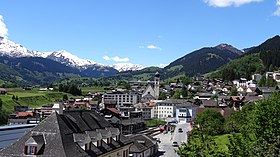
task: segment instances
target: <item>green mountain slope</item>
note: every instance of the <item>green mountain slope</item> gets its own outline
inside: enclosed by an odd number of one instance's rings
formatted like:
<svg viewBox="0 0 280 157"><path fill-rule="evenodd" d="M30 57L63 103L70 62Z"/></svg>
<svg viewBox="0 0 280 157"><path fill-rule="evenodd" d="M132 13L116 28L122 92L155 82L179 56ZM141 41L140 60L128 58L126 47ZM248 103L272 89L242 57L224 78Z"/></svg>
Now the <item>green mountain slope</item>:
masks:
<svg viewBox="0 0 280 157"><path fill-rule="evenodd" d="M279 35L274 37L267 40L263 43L247 52L242 58L234 60L225 65L221 67L217 70L209 75L211 77L217 77L222 78L228 80L232 80L237 78L244 77L248 79L251 78L251 74L257 73L262 74L267 71L278 70L280 66L280 39Z"/></svg>
<svg viewBox="0 0 280 157"><path fill-rule="evenodd" d="M229 45L225 44L222 44L215 47L205 48L192 52L178 59L171 63L166 67L164 69L164 73L163 77L168 78L173 77L179 75L186 74L190 76L193 76L199 73L200 74L204 74L210 72L227 63L234 59L238 58L242 55L241 51Z"/></svg>
<svg viewBox="0 0 280 157"><path fill-rule="evenodd" d="M209 75L212 78L222 78L225 80L233 80L238 78L243 77L248 79L252 77L250 76L255 73L263 73L265 70L265 68L260 58L258 53L256 54L251 54L238 59L236 59L221 67L216 70Z"/></svg>

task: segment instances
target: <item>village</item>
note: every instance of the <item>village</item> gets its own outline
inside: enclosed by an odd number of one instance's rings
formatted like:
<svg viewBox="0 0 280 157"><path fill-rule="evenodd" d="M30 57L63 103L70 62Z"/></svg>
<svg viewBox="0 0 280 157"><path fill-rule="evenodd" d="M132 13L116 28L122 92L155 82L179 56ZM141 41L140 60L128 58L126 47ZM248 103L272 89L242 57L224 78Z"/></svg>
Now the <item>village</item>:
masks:
<svg viewBox="0 0 280 157"><path fill-rule="evenodd" d="M14 106L14 112L8 120L8 126L1 131L13 129L13 126L26 125L26 127L18 129L28 130L31 128L43 127L43 130L51 126L46 126L49 120L55 118L55 120L62 115L70 118L70 122L63 120L68 125L79 130L90 130L100 132L100 137L91 137L91 133L81 134L77 134L73 132L74 141L78 142L84 150L90 149L89 144L85 143L86 139L107 139L112 137L117 143L121 139L127 137L129 139L126 144L120 145L126 155L130 154L148 156L158 156L162 155L161 149L168 150L165 154L176 156L178 155L172 150L182 143L179 143L173 139L185 139L181 142L187 142L187 134L195 124L193 122L198 114L209 108L217 111L225 118L229 117L233 112L242 110L242 107L248 103L255 103L263 99L267 99L272 92L279 91L279 86L271 87L259 87L258 83L263 77L279 82L279 73L275 73L267 72L265 76L257 74L253 75L251 81L244 78L236 80L224 82L219 79L215 79L211 81L197 76L192 83L186 85L179 81L171 84L162 86L160 83L160 73L155 73L154 80L146 81L129 81L131 89L114 89L110 92L97 92L93 93L89 92L85 97L73 98L55 102L51 105L43 106L39 108L30 108L23 106ZM152 126L147 125L148 120L155 121L159 120L166 123L159 123ZM185 89L193 98L184 98L183 93ZM9 141L9 139L0 145L3 149L8 142L14 142L15 139ZM82 127L92 127L91 123L100 123L95 125L95 129L90 128L86 129ZM31 136L26 142L35 140L36 138L30 135L24 136ZM99 147L98 140L94 140L96 147ZM163 94L166 98L163 100L158 100ZM112 141L108 140L105 145L109 146ZM1 89L1 94L6 94L5 89ZM39 153L39 149L35 151L30 152L34 154ZM105 154L111 152L109 149L102 153ZM110 135L105 133L110 129ZM178 95L174 98L176 91ZM43 89L47 91L53 89ZM184 131L184 135L179 133ZM94 111L94 115L90 111ZM54 124L58 122L50 122Z"/></svg>

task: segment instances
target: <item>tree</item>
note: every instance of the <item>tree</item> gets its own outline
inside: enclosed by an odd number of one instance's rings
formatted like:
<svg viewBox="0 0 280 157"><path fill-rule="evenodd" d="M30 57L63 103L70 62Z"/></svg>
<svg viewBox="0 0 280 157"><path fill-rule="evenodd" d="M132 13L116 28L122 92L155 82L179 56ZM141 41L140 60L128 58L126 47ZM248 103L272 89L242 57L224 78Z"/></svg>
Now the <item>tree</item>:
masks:
<svg viewBox="0 0 280 157"><path fill-rule="evenodd" d="M274 87L278 84L277 83L273 78L269 77L266 79L266 86L269 87Z"/></svg>
<svg viewBox="0 0 280 157"><path fill-rule="evenodd" d="M274 87L278 84L277 83L273 78L269 77L267 78L263 76L258 83L259 86L263 87L267 86L265 87Z"/></svg>
<svg viewBox="0 0 280 157"><path fill-rule="evenodd" d="M3 102L1 98L0 99L0 111L2 111Z"/></svg>
<svg viewBox="0 0 280 157"><path fill-rule="evenodd" d="M164 92L160 92L159 97L158 99L161 100L166 100L167 98L166 93Z"/></svg>
<svg viewBox="0 0 280 157"><path fill-rule="evenodd" d="M183 98L187 97L188 96L188 92L185 86L183 86L181 92Z"/></svg>
<svg viewBox="0 0 280 157"><path fill-rule="evenodd" d="M263 76L263 78L262 76L258 83L259 86L262 87L266 86L266 77Z"/></svg>
<svg viewBox="0 0 280 157"><path fill-rule="evenodd" d="M181 94L179 89L177 89L173 95L172 98L175 99L180 99Z"/></svg>
<svg viewBox="0 0 280 157"><path fill-rule="evenodd" d="M229 141L229 145L228 143L227 146L229 151L228 152L230 156L236 157L253 156L250 153L249 149L249 145L248 144L245 140L241 134L239 134L233 133L235 134L230 134L228 137Z"/></svg>
<svg viewBox="0 0 280 157"><path fill-rule="evenodd" d="M254 122L255 120L255 131L256 137L263 139L266 142L270 144L277 143L279 139L280 135L280 122L279 118L280 112L280 94L277 92L270 94L270 99L268 100L262 101L258 104L256 108L256 112ZM280 150L280 145L279 148Z"/></svg>
<svg viewBox="0 0 280 157"><path fill-rule="evenodd" d="M223 127L225 119L223 117L220 113L212 109L207 109L201 113L197 115L197 118L194 123L199 125L197 129L203 133L203 134L208 135L218 135L222 133L223 131Z"/></svg>
<svg viewBox="0 0 280 157"><path fill-rule="evenodd" d="M256 105L252 103L248 103L241 110L234 112L226 119L225 124L225 131L228 133L239 133L242 131L246 131L246 132L250 130L249 120L253 119L253 113L255 106Z"/></svg>
<svg viewBox="0 0 280 157"><path fill-rule="evenodd" d="M237 156L254 156L258 157L267 156L278 156L280 153L280 123L279 119L280 111L280 93L274 93L270 96L269 100L265 100L261 101L254 105L249 105L244 106L240 113L246 113L244 116L239 117L239 121L243 121L243 125L240 126L240 135L239 139L234 138L230 139L229 152L232 153L239 149L242 154L236 155ZM246 106L249 108L246 108L246 112L243 112ZM242 145L244 145L242 150L240 150Z"/></svg>
<svg viewBox="0 0 280 157"><path fill-rule="evenodd" d="M199 134L191 134L189 137L188 141L187 143L183 143L176 152L181 156L188 157L223 157L227 155L226 153L220 150L217 144L213 138L207 135Z"/></svg>
<svg viewBox="0 0 280 157"><path fill-rule="evenodd" d="M215 100L219 97L217 96L219 95L215 94L211 96L210 100Z"/></svg>
<svg viewBox="0 0 280 157"><path fill-rule="evenodd" d="M66 94L63 95L63 100L66 101L64 100L68 100L68 95Z"/></svg>
<svg viewBox="0 0 280 157"><path fill-rule="evenodd" d="M237 96L238 94L237 88L235 86L231 89L230 94L230 96Z"/></svg>

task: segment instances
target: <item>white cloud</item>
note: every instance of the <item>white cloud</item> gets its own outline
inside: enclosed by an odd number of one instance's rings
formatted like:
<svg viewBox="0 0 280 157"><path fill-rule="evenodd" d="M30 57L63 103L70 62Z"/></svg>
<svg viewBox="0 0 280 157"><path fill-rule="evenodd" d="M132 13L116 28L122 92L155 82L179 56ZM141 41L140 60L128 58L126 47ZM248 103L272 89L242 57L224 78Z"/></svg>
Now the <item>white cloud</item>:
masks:
<svg viewBox="0 0 280 157"><path fill-rule="evenodd" d="M8 30L4 22L4 19L2 15L0 15L0 36L7 38L8 34Z"/></svg>
<svg viewBox="0 0 280 157"><path fill-rule="evenodd" d="M260 2L264 0L205 0L203 1L209 5L209 6L218 7L225 7L234 6L238 7L242 5L254 2Z"/></svg>
<svg viewBox="0 0 280 157"><path fill-rule="evenodd" d="M109 60L111 59L107 56L103 56L103 59L108 61Z"/></svg>
<svg viewBox="0 0 280 157"><path fill-rule="evenodd" d="M103 59L108 61L111 60L117 62L128 62L129 60L129 58L125 57L126 58L121 58L117 56L113 57L105 56L103 56Z"/></svg>
<svg viewBox="0 0 280 157"><path fill-rule="evenodd" d="M280 0L277 0L276 3L277 9L273 14L273 15L278 16L280 16Z"/></svg>
<svg viewBox="0 0 280 157"><path fill-rule="evenodd" d="M145 48L152 49L163 50L161 48L155 45L149 45Z"/></svg>

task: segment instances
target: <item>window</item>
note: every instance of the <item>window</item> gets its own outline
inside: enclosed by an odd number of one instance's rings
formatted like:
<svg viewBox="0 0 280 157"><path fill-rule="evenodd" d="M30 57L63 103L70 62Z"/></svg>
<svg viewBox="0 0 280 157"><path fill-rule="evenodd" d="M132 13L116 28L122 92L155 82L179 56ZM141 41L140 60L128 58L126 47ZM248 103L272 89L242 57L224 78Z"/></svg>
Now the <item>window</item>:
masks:
<svg viewBox="0 0 280 157"><path fill-rule="evenodd" d="M91 148L91 147L90 143L86 144L85 145L85 150L90 150Z"/></svg>
<svg viewBox="0 0 280 157"><path fill-rule="evenodd" d="M37 146L35 146L27 145L26 147L25 145L24 153L28 155L36 155L37 151Z"/></svg>
<svg viewBox="0 0 280 157"><path fill-rule="evenodd" d="M97 142L97 147L100 147L102 142L103 141L99 140Z"/></svg>
<svg viewBox="0 0 280 157"><path fill-rule="evenodd" d="M126 153L124 149L123 152L123 157L126 157Z"/></svg>
<svg viewBox="0 0 280 157"><path fill-rule="evenodd" d="M110 137L111 138L107 138L107 144L111 144L112 142L112 138Z"/></svg>

